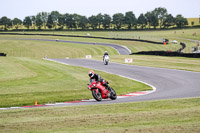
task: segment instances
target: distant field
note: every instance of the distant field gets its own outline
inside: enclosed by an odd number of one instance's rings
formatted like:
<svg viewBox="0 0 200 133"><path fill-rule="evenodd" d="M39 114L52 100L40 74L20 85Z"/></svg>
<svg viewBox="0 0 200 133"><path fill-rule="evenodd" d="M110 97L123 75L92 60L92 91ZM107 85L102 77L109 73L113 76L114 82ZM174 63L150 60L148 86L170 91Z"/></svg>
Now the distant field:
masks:
<svg viewBox="0 0 200 133"><path fill-rule="evenodd" d="M200 25L200 18L187 18L188 22L188 25L191 26L192 26L192 22L194 22L194 27L196 25Z"/></svg>
<svg viewBox="0 0 200 133"><path fill-rule="evenodd" d="M4 38L5 36L0 36L0 44L1 49L1 52L4 52L8 55L6 56L19 57L27 57L42 58L46 56L50 58L64 58L68 57L73 58L77 58L84 57L89 54L93 56L94 55L101 55L106 51L107 51L111 54L118 54L118 52L114 49L110 47L103 46L99 46L97 47L94 45L87 45L70 43L41 41L21 40L13 40L10 38L14 37L15 38L17 37L15 36L7 36L5 37L10 39L1 39L2 38ZM26 37L22 36L16 38L24 38Z"/></svg>
<svg viewBox="0 0 200 133"><path fill-rule="evenodd" d="M195 47L200 40L200 28L195 28L197 29L192 29L164 30L159 30L153 31L155 30L145 31L125 31L127 32L120 31L116 31L98 32L94 31L88 32L84 31L84 32L79 31L75 32L69 31L62 31L42 32L23 32L26 33L38 33L42 34L42 33L47 34L51 34L72 35L76 35L87 36L87 33L90 33L91 36L105 37L114 38L128 38L141 39L155 41L162 42L162 39L165 38L169 39L169 44L164 46L165 45L157 45L149 43L132 41L122 41L112 40L92 39L80 38L60 37L46 37L42 36L42 38L52 38L56 39L57 38L65 40L76 40L80 41L99 42L104 42L118 44L128 46L128 48L132 50L132 52L144 51L153 50L170 50L174 51L178 50L181 46L182 45L179 45L180 42L184 42L186 44L186 48L182 52L191 53L192 51L192 47ZM170 43L174 40L178 41L178 43L179 44L176 44ZM25 37L29 38L32 36L27 36ZM24 33L22 32L16 32L19 33Z"/></svg>

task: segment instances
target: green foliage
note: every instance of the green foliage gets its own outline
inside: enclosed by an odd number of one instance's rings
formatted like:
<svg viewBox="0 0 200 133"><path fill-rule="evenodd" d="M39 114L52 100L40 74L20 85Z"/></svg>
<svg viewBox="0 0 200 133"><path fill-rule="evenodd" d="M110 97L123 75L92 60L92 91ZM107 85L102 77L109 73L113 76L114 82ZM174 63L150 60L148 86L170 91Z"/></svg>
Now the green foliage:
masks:
<svg viewBox="0 0 200 133"><path fill-rule="evenodd" d="M40 30L42 26L43 21L42 23L41 14L39 12L36 17L36 27L37 25Z"/></svg>
<svg viewBox="0 0 200 133"><path fill-rule="evenodd" d="M175 24L176 24L178 28L182 28L184 25L188 25L188 22L186 18L185 18L181 15L177 15L175 19Z"/></svg>
<svg viewBox="0 0 200 133"><path fill-rule="evenodd" d="M154 10L155 11L147 12L145 15L147 22L148 26L149 24L149 30L151 25L152 26L153 26L155 30L157 25L158 27L158 14L157 16L158 13Z"/></svg>
<svg viewBox="0 0 200 133"><path fill-rule="evenodd" d="M124 25L124 15L121 13L117 13L113 15L113 22L111 23L115 24L117 29L119 30L121 27L123 23Z"/></svg>
<svg viewBox="0 0 200 133"><path fill-rule="evenodd" d="M1 18L0 21L0 25L4 25L4 30L7 30L7 27L12 25L11 20L12 19L10 19L5 16Z"/></svg>
<svg viewBox="0 0 200 133"><path fill-rule="evenodd" d="M28 15L28 17L25 17L24 21L23 19L23 23L29 30L29 28L32 24L31 19Z"/></svg>
<svg viewBox="0 0 200 133"><path fill-rule="evenodd" d="M93 29L97 29L95 28L99 25L98 24L96 16L92 15L92 16L88 18L91 26Z"/></svg>
<svg viewBox="0 0 200 133"><path fill-rule="evenodd" d="M164 24L164 20L168 19L167 18L168 12L167 14L167 9L166 8L158 7L160 8L155 8L154 10L155 14L159 21L160 29L161 29Z"/></svg>
<svg viewBox="0 0 200 133"><path fill-rule="evenodd" d="M103 16L100 12L96 17L96 18L98 25L98 26L100 30L103 20Z"/></svg>
<svg viewBox="0 0 200 133"><path fill-rule="evenodd" d="M131 11L127 12L126 13L124 19L124 24L127 24L128 26L129 31L130 30L132 26L136 25L137 24L137 20L134 13Z"/></svg>
<svg viewBox="0 0 200 133"><path fill-rule="evenodd" d="M88 17L77 14L68 14L70 13L61 14L57 11L52 11L51 13L45 12L40 12L35 16L30 16L30 18L32 22L32 28L35 29L42 30L40 29L45 29L45 31L47 26L49 30L50 29L53 28L61 30L67 28L65 29L72 30L80 30L80 29L84 30L92 28L94 30L99 29L97 30L106 29L115 29L119 30L123 28L124 29L132 30L134 26L134 29L137 29L140 25L141 29L146 28L147 25L149 30L152 26L155 30L160 25L160 29L165 28L175 28L171 26L177 25L176 26L176 27L181 28L187 25L191 25L191 23L187 23L185 19L181 19L181 17L176 18L176 24L174 18L170 13L169 15L166 8L158 7L151 11L144 13L145 14L144 16L142 12L138 18L137 19L132 11L130 11L125 13L125 15L121 13L116 13L111 17L110 15L106 14L102 15L101 13ZM20 28L23 29L25 28L23 26L27 27L28 30L31 27L30 20L26 20L25 24ZM4 29L7 30L7 26L12 25L10 22L3 20L4 23L0 24L0 25L4 25ZM199 25L199 19L197 23L195 20L195 25ZM18 26L14 23L16 30L18 30ZM112 23L116 26L109 25L111 24L111 20L113 20ZM49 21L54 21L52 26L51 22L46 22ZM52 19L53 20L48 20L48 19ZM6 21L6 26L5 24Z"/></svg>
<svg viewBox="0 0 200 133"><path fill-rule="evenodd" d="M138 23L138 25L140 25L142 29L146 26L147 22L145 17L144 14L140 14L140 16L139 16L137 21Z"/></svg>
<svg viewBox="0 0 200 133"><path fill-rule="evenodd" d="M16 29L18 29L19 25L23 24L22 23L22 21L20 19L16 18L15 17L12 21L12 22Z"/></svg>
<svg viewBox="0 0 200 133"><path fill-rule="evenodd" d="M49 15L48 18L46 26L51 29L53 27L53 23L54 23L51 15Z"/></svg>
<svg viewBox="0 0 200 133"><path fill-rule="evenodd" d="M110 27L111 19L110 15L106 14L104 14L103 17L103 22L102 22L104 29L106 29Z"/></svg>
<svg viewBox="0 0 200 133"><path fill-rule="evenodd" d="M78 26L82 28L83 30L87 28L88 20L86 16L80 16L78 22Z"/></svg>
<svg viewBox="0 0 200 133"><path fill-rule="evenodd" d="M168 15L167 15L165 19L163 21L163 26L168 28L168 27L176 25L175 24L175 18L170 14Z"/></svg>

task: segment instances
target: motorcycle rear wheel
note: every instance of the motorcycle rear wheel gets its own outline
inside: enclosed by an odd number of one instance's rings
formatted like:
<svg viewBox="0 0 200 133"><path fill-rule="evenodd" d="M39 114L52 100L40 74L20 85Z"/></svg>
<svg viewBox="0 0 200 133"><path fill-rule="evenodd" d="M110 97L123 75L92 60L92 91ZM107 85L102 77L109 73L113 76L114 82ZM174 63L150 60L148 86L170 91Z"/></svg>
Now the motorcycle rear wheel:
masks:
<svg viewBox="0 0 200 133"><path fill-rule="evenodd" d="M97 94L96 90L92 90L92 94L95 100L98 101L102 101L102 96L100 91L99 90L98 88L98 92Z"/></svg>
<svg viewBox="0 0 200 133"><path fill-rule="evenodd" d="M110 94L111 92L110 98L111 100L115 100L117 97L117 95L114 89L113 88L109 88L111 89L111 90Z"/></svg>

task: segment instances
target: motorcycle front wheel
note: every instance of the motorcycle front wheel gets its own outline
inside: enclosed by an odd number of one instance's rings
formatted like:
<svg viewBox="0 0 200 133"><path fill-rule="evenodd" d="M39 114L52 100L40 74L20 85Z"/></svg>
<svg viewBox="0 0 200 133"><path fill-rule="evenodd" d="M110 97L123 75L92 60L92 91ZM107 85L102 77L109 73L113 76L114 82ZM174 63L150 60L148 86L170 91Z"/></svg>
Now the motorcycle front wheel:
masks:
<svg viewBox="0 0 200 133"><path fill-rule="evenodd" d="M111 100L115 100L117 97L117 95L114 89L113 88L109 88L111 89L111 90L110 94L111 92L110 98Z"/></svg>
<svg viewBox="0 0 200 133"><path fill-rule="evenodd" d="M95 88L93 91L92 89L92 94L95 100L100 101L102 100L102 96L100 91L99 90L99 89L96 90Z"/></svg>

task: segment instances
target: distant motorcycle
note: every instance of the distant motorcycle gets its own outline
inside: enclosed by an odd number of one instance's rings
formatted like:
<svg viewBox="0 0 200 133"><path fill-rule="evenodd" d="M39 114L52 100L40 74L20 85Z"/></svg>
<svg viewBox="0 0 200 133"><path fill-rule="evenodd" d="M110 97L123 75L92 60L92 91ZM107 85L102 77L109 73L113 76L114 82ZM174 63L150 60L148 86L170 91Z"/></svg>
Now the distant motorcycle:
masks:
<svg viewBox="0 0 200 133"><path fill-rule="evenodd" d="M110 98L111 100L115 100L117 97L117 95L114 89L110 87L110 88L109 90L104 87L101 82L97 82L94 80L89 84L88 85L88 89L92 91L92 94L95 100L98 101L102 101L102 99L105 99Z"/></svg>
<svg viewBox="0 0 200 133"><path fill-rule="evenodd" d="M104 65L108 65L109 60L109 56L107 55L105 55L103 61Z"/></svg>

